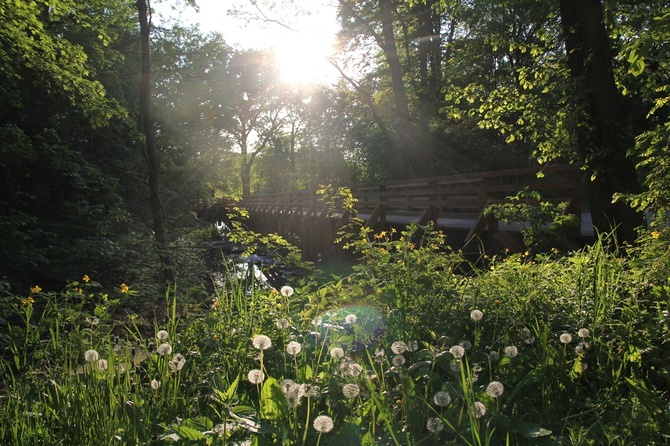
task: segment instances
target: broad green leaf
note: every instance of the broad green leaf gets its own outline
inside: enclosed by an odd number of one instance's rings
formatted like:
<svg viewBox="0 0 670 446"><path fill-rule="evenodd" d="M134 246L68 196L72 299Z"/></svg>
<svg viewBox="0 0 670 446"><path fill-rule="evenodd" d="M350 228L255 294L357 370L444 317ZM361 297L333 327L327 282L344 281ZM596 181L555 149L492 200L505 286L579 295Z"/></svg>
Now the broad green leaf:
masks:
<svg viewBox="0 0 670 446"><path fill-rule="evenodd" d="M196 441L201 440L205 438L204 434L196 429L189 427L181 425L176 425L178 426L174 426L174 429L177 434L184 439Z"/></svg>
<svg viewBox="0 0 670 446"><path fill-rule="evenodd" d="M275 378L270 377L264 382L261 392L261 398L262 406L260 415L262 419L278 421L285 419L288 414L288 408L286 398L283 393L279 384Z"/></svg>

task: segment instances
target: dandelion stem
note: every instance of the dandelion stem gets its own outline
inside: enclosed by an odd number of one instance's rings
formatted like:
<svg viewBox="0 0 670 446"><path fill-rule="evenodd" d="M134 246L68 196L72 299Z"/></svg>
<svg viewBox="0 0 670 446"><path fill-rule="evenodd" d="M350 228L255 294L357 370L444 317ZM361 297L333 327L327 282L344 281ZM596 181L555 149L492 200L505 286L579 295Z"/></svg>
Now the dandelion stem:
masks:
<svg viewBox="0 0 670 446"><path fill-rule="evenodd" d="M311 406L310 402L310 398L308 395L307 400L307 412L304 430L303 432L302 443L303 446L305 445L308 430L310 417L310 412ZM319 435L319 440L320 438L320 433Z"/></svg>

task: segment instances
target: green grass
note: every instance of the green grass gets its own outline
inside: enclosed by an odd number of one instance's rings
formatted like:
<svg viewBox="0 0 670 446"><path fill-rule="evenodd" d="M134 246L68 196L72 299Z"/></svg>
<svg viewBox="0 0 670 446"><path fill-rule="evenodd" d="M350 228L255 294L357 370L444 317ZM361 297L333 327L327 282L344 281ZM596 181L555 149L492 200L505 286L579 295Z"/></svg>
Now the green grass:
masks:
<svg viewBox="0 0 670 446"><path fill-rule="evenodd" d="M3 354L0 363L0 444L17 445L48 444L78 445L161 444L179 440L182 444L391 445L454 445L545 444L549 445L668 444L670 436L670 292L666 244L657 236L648 238L638 252L622 254L602 239L590 247L565 255L512 255L489 259L471 275L458 274L462 260L458 253L445 252L442 234L411 227L401 234L360 234L349 242L362 258L349 275L326 282L307 279L280 293L232 275L207 300L197 299L173 289L155 302L166 314L152 321L142 315L124 314L124 302L145 297L121 288L111 298L93 281L72 282L64 291L46 293L36 289L17 296L6 290L0 302Z"/></svg>

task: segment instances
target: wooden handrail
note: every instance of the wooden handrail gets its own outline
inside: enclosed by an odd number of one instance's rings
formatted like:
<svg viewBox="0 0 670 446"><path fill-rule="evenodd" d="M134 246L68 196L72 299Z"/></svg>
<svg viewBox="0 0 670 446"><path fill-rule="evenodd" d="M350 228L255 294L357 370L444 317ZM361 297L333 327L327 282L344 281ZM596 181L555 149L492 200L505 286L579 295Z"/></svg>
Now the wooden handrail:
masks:
<svg viewBox="0 0 670 446"><path fill-rule="evenodd" d="M581 176L579 166L571 165L559 165L453 175L447 176L363 184L351 187L352 194L358 200L357 207L358 214L371 214L382 209L387 213L413 214L422 215L430 204L433 208L437 217L444 217L453 214L479 214L484 205L490 200L501 200L526 188L540 192L545 200L554 202L567 201L573 213L578 213L581 208ZM316 191L302 191L245 196L241 204L250 209L258 209L262 207L300 212L306 212L313 208L322 209L325 205ZM538 172L542 172L543 176L538 178Z"/></svg>

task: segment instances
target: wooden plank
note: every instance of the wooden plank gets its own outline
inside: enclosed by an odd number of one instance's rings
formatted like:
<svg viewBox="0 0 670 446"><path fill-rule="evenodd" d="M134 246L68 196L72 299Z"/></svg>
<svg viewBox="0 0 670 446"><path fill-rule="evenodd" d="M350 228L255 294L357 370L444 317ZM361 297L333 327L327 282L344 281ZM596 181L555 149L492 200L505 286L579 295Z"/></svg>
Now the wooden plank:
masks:
<svg viewBox="0 0 670 446"><path fill-rule="evenodd" d="M366 223L365 226L369 228L374 226L385 214L386 210L386 206L384 204L380 203L379 203Z"/></svg>
<svg viewBox="0 0 670 446"><path fill-rule="evenodd" d="M485 215L485 211L488 206L493 203L490 202L492 201L488 201L482 208L474 225L467 235L464 240L464 246L469 244L473 240L475 236L481 235L489 223L491 216Z"/></svg>

